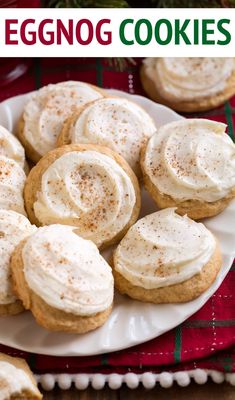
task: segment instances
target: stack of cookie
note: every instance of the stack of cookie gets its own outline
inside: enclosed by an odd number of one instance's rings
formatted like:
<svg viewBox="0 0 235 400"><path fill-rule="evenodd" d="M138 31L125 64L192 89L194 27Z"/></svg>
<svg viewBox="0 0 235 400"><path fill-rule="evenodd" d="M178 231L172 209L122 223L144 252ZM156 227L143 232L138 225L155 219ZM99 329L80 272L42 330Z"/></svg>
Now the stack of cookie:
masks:
<svg viewBox="0 0 235 400"><path fill-rule="evenodd" d="M0 314L14 314L30 309L38 323L49 330L84 333L103 325L112 311L114 286L122 293L139 300L156 303L185 302L197 297L209 287L217 276L222 264L219 243L210 231L196 220L215 215L222 211L235 196L235 146L225 132L226 125L201 119L183 120L165 125L157 130L153 121L146 111L133 102L120 97L111 97L103 90L81 82L64 82L47 86L34 93L25 108L19 124L18 136L22 145L8 132L1 127L0 192L0 245L3 251L0 263L1 290L0 295ZM141 189L142 183L156 203L156 212L138 220L141 204ZM110 266L99 252L110 245L115 246ZM24 149L29 160L36 164L26 177L27 170L24 157Z"/></svg>

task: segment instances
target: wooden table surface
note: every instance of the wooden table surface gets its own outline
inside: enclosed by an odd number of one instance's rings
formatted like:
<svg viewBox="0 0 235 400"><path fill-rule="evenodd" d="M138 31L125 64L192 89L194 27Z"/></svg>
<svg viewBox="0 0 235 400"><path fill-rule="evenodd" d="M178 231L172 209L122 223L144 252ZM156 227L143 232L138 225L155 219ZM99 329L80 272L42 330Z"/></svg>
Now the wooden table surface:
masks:
<svg viewBox="0 0 235 400"><path fill-rule="evenodd" d="M164 389L157 387L151 390L146 390L141 386L137 389L131 390L124 386L119 390L115 391L109 389L108 387L100 391L96 391L91 388L84 391L79 391L75 389L67 391L63 391L56 389L52 392L44 393L44 400L137 400L141 399L148 400L209 400L235 400L235 387L225 383L220 385L209 382L202 386L192 383L187 388L182 388L176 385L169 389Z"/></svg>

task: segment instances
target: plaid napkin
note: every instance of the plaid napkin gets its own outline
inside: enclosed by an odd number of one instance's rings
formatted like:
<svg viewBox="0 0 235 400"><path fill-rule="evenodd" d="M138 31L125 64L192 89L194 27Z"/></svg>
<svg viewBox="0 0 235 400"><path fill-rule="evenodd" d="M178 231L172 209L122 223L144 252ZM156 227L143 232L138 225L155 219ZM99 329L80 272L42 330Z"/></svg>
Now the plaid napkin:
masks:
<svg viewBox="0 0 235 400"><path fill-rule="evenodd" d="M138 346L122 351L91 357L66 357L60 358L31 354L0 346L0 350L12 355L24 357L28 361L34 372L40 374L48 372L68 372L72 373L89 372L109 373L113 372L122 373L129 371L140 373L147 371L159 372L163 370L173 371L200 368L213 369L226 372L235 372L235 296L234 292L235 282L235 263L220 288L199 311L181 325L160 337ZM0 91L0 101L10 97L36 89L49 83L72 79L86 81L107 88L113 88L137 94L144 94L139 80L138 65L141 61L137 60L137 66L128 65L123 72L119 72L108 60L92 59L68 59L33 59L26 75ZM235 107L235 97L222 107L205 114L200 114L200 116L227 123L229 135L234 139Z"/></svg>

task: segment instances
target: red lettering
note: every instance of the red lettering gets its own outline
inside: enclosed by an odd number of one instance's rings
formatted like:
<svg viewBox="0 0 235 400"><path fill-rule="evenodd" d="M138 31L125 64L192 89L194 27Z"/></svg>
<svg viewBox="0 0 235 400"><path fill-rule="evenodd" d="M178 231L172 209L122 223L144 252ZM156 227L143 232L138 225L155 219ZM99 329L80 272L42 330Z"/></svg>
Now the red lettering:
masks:
<svg viewBox="0 0 235 400"><path fill-rule="evenodd" d="M104 31L103 34L106 35L106 40L103 39L101 35L101 28L102 28L104 24L110 24L111 20L109 19L102 19L97 23L96 30L96 36L98 43L104 45L108 45L112 43L112 32L110 31Z"/></svg>
<svg viewBox="0 0 235 400"><path fill-rule="evenodd" d="M51 19L46 19L40 22L42 23L39 24L38 33L38 37L41 43L45 45L50 45L54 44L54 32L52 31L48 31L44 32L44 29L47 24L53 24L53 20ZM49 37L49 39L45 39L45 32Z"/></svg>
<svg viewBox="0 0 235 400"><path fill-rule="evenodd" d="M76 26L76 37L79 44L86 45L90 44L93 38L94 32L93 26L90 20L86 19L80 19ZM87 39L83 39L81 36L81 29L83 24L86 24L88 29L88 34Z"/></svg>
<svg viewBox="0 0 235 400"><path fill-rule="evenodd" d="M18 44L18 40L15 40L11 39L11 34L17 34L17 30L13 29L11 29L11 24L17 24L18 22L18 20L16 19L12 19L8 20L8 18L5 22L5 44L7 45L11 45Z"/></svg>
<svg viewBox="0 0 235 400"><path fill-rule="evenodd" d="M20 34L22 42L27 45L34 45L36 42L36 33L32 31L31 33L29 30L28 35L30 35L31 39L28 39L26 35L26 30L29 24L33 24L35 23L35 19L27 19L23 21L20 30Z"/></svg>
<svg viewBox="0 0 235 400"><path fill-rule="evenodd" d="M68 28L66 28L61 20L57 20L57 44L61 44L62 42L62 35L64 36L68 43L68 44L73 45L73 20L69 19L68 22Z"/></svg>

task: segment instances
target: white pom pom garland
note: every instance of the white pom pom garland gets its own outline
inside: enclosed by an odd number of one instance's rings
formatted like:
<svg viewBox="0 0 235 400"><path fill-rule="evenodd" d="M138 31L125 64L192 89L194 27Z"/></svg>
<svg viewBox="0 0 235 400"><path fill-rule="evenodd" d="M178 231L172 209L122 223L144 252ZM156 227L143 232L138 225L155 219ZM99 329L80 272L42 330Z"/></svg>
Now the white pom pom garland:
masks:
<svg viewBox="0 0 235 400"><path fill-rule="evenodd" d="M197 384L201 385L206 383L208 379L208 376L206 371L202 369L195 369L194 372L193 376L194 380Z"/></svg>
<svg viewBox="0 0 235 400"><path fill-rule="evenodd" d="M155 386L156 382L156 379L153 373L149 372L147 372L142 375L142 382L143 386L147 389L151 389Z"/></svg>
<svg viewBox="0 0 235 400"><path fill-rule="evenodd" d="M137 375L133 373L127 373L125 376L125 383L127 384L128 388L133 389L137 388L139 384L139 380L138 375Z"/></svg>
<svg viewBox="0 0 235 400"><path fill-rule="evenodd" d="M77 390L84 390L90 385L96 390L102 390L107 382L109 388L115 390L119 389L124 382L131 389L136 389L141 382L145 389L153 389L157 383L164 388L168 388L172 386L175 381L179 386L184 387L189 386L192 377L196 383L201 385L206 383L209 377L211 378L213 382L220 384L225 380L232 385L235 386L235 373L224 373L214 370L205 370L200 368L189 371L185 371L169 372L165 371L158 374L150 372L146 372L142 374L137 374L130 372L122 375L122 374L113 373L106 375L98 373L92 374L61 374L55 375L51 374L37 375L36 379L39 384L41 384L42 388L47 391L53 390L56 384L58 384L59 388L63 390L69 390L74 383Z"/></svg>
<svg viewBox="0 0 235 400"><path fill-rule="evenodd" d="M38 376L38 381L41 385L44 390L49 391L53 390L55 385L55 377L51 374L46 374L39 377Z"/></svg>
<svg viewBox="0 0 235 400"><path fill-rule="evenodd" d="M79 390L85 390L89 385L89 376L86 374L79 374L77 375L76 375L74 379L75 387Z"/></svg>
<svg viewBox="0 0 235 400"><path fill-rule="evenodd" d="M168 388L172 386L173 382L173 374L172 374L168 372L162 372L159 377L159 381L160 385L164 388Z"/></svg>
<svg viewBox="0 0 235 400"><path fill-rule="evenodd" d="M113 373L109 375L108 380L108 384L110 388L111 389L115 390L119 389L122 385L123 381L123 376L119 374Z"/></svg>
<svg viewBox="0 0 235 400"><path fill-rule="evenodd" d="M58 384L59 388L63 390L67 390L70 389L70 388L72 384L72 379L71 375L67 374L62 374L58 375Z"/></svg>
<svg viewBox="0 0 235 400"><path fill-rule="evenodd" d="M103 388L105 385L105 375L101 374L97 374L99 373L95 374L94 374L91 380L91 384L92 386L95 390L99 390L103 389Z"/></svg>

